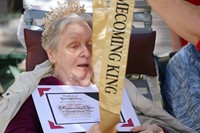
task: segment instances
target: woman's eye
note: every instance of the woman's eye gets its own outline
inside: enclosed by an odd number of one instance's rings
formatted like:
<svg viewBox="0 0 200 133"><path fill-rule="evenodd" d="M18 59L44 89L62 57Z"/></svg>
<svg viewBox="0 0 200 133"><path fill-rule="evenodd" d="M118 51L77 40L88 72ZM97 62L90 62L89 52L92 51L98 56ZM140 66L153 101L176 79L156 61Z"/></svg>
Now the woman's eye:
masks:
<svg viewBox="0 0 200 133"><path fill-rule="evenodd" d="M88 47L92 47L92 43L90 42L88 43L87 44Z"/></svg>
<svg viewBox="0 0 200 133"><path fill-rule="evenodd" d="M79 45L76 43L72 43L74 44L71 44L70 48L77 48Z"/></svg>

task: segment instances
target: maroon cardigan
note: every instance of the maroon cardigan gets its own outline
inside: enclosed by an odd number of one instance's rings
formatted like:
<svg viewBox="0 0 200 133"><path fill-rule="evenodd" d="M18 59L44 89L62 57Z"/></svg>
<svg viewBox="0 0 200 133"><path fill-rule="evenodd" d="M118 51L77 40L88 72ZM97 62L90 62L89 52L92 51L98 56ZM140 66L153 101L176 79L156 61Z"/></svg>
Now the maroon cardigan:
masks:
<svg viewBox="0 0 200 133"><path fill-rule="evenodd" d="M43 131L39 120L35 106L33 100L32 95L28 97L28 98L21 107L17 114L16 115L11 121L7 127L5 133L39 133L43 133ZM54 77L48 77L43 79L42 79L39 84L40 85L64 85L63 83Z"/></svg>

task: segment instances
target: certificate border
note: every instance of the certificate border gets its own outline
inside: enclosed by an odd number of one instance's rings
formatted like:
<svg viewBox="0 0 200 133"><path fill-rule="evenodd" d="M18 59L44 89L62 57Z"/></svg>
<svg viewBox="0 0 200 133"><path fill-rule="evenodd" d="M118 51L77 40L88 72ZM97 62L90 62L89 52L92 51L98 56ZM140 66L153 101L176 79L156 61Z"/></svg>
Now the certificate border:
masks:
<svg viewBox="0 0 200 133"><path fill-rule="evenodd" d="M51 113L49 114L53 114L52 111L53 111L52 107L49 106L49 99L47 99L48 92L50 94L73 94L71 93L79 94L77 93L84 94L97 94L99 93L97 88L96 85L92 85L88 87L85 89L84 87L74 86L67 86L43 85L39 85L34 92L33 95L34 102L37 101L35 102L41 105L38 107L40 111L43 110L43 107L48 108L44 110L47 111L51 111ZM126 132L130 131L130 129L135 127L136 126L140 125L139 121L132 105L125 89L124 90L122 104L122 108L120 112L120 116L121 122L119 122L116 126L118 131L121 132ZM84 132L88 130L92 125L93 122L89 123L72 124L62 125L63 126L54 124L55 116L51 115L47 115L49 117L46 117L39 121L42 122L42 128L49 133L54 133L58 132L61 133L65 133L70 131L77 132ZM83 128L79 129L73 127L78 127L76 126L80 126ZM44 105L39 103L44 101ZM94 123L99 123L99 121L95 121ZM39 119L40 119L41 114L39 115L38 113ZM69 128L71 129L73 130L69 130ZM60 93L63 92L65 93ZM44 111L43 114L44 116Z"/></svg>
<svg viewBox="0 0 200 133"><path fill-rule="evenodd" d="M54 122L56 125L60 125L75 124L82 124L95 123L99 123L100 121L87 122L73 123L61 123L57 122L56 118L55 117L55 113L52 108L52 102L51 104L50 99L48 95L52 95L53 94L53 95L62 94L84 94L96 100L99 101L99 97L94 96L96 97L91 97L92 96L87 94L94 94L95 95L99 93L97 92L85 92L87 93L80 92L72 93L64 92L66 93L45 93L48 105L50 109Z"/></svg>

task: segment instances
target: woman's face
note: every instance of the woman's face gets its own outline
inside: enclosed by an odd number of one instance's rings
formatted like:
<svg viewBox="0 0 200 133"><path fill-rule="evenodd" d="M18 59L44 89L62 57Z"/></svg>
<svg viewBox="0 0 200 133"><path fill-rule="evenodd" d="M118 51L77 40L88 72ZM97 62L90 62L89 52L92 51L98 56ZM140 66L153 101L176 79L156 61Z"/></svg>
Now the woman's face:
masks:
<svg viewBox="0 0 200 133"><path fill-rule="evenodd" d="M93 73L92 64L92 31L90 27L86 23L82 22L83 23L74 23L70 24L66 27L64 32L60 35L56 50L51 51L47 52L49 57L50 61L55 64L54 72L54 76L58 78L60 80L65 84L72 85L76 85L87 86L91 84L91 78Z"/></svg>

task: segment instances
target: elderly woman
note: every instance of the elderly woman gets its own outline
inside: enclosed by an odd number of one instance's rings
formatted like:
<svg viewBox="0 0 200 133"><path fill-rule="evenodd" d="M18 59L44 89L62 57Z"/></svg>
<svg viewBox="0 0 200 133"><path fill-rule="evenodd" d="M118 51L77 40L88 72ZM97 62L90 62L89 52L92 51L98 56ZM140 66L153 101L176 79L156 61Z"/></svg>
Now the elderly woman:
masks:
<svg viewBox="0 0 200 133"><path fill-rule="evenodd" d="M77 7L73 10L67 9L67 14L60 14L56 20L48 18L45 24L45 29L42 34L42 44L47 53L50 63L46 62L38 66L34 71L26 73L19 78L21 82L27 78L33 82L29 84L24 81L22 82L27 85L22 87L31 88L32 90L23 89L28 95L33 89L36 82L40 80L38 85L68 85L89 86L92 82L93 69L92 66L92 33L91 20L86 17L82 8L79 5L71 4ZM131 99L138 113L138 116L143 126L140 126L133 129L132 132L136 132L161 133L169 131L172 132L178 132L182 133L191 132L193 131L182 125L175 119L169 115L163 110L156 106L149 100L145 99L142 95L138 94L136 89L134 85L129 81L125 79L125 88L134 95ZM10 122L6 128L5 133L18 133L16 132L25 133L36 133L43 132L33 101L32 96L29 96L14 117ZM91 127L88 132L92 132L96 133L99 132L99 126L98 124ZM13 93L13 86L17 84L18 78L15 83L4 96L5 98L8 93ZM40 77L46 77L41 79L41 81ZM18 95L15 93L11 95ZM36 77L30 77L34 75ZM51 69L53 65L53 70Z"/></svg>
<svg viewBox="0 0 200 133"><path fill-rule="evenodd" d="M47 20L44 31L42 35L42 44L47 53L49 60L53 65L53 72L51 76L41 79L39 85L68 85L89 86L91 83L91 79L93 74L92 63L92 39L91 20L87 22L88 17L83 14L84 10L79 7L81 9L77 9L77 12L69 9L69 15L62 16L62 13L59 19L51 21L49 25L48 20ZM31 95L25 102L22 106L19 111L9 124L5 132L5 133L16 132L24 133L33 132L38 133L43 132L37 114L32 97Z"/></svg>

